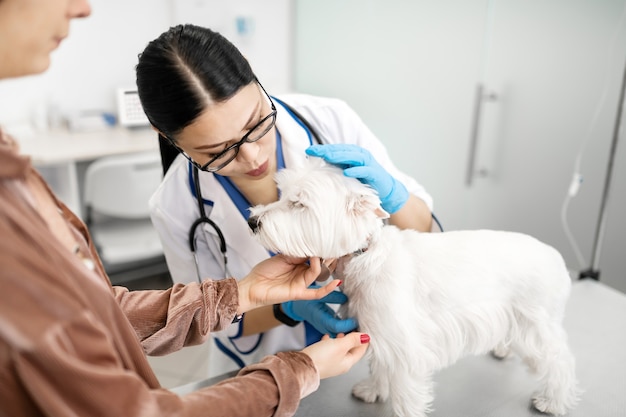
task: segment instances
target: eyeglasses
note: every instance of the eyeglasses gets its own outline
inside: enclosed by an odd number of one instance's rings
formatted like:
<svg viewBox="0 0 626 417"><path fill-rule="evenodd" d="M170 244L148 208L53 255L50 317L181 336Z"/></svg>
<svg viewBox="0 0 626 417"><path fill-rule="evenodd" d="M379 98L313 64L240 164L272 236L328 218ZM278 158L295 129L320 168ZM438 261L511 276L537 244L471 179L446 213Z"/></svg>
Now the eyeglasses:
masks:
<svg viewBox="0 0 626 417"><path fill-rule="evenodd" d="M186 153L170 138L166 136L165 137L189 162L201 171L212 172L216 172L223 168L231 162L237 157L240 148L243 144L256 142L262 138L274 127L276 120L277 110L271 98L257 79L257 83L268 98L271 105L271 113L266 116L261 120L244 135L241 140L227 148L211 159L203 165L196 162Z"/></svg>

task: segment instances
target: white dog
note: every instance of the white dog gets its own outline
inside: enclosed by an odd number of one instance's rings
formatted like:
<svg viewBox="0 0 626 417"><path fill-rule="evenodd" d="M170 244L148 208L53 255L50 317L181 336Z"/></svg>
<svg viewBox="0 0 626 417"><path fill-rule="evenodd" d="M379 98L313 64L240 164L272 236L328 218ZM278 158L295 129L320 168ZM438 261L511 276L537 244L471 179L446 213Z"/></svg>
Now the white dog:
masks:
<svg viewBox="0 0 626 417"><path fill-rule="evenodd" d="M433 401L433 372L452 364L464 355L491 352L501 358L513 352L519 355L538 376L541 385L533 398L533 405L540 411L557 415L563 415L576 404L578 395L574 358L567 345L565 332L561 324L571 284L563 259L556 250L527 235L488 230L427 233L400 229L382 223L388 214L381 209L375 192L355 179L345 177L340 169L326 164L318 158L312 158L308 167L282 170L275 177L282 195L278 202L252 208L249 224L259 241L271 251L301 257L342 258L335 276L344 279L343 289L349 298L347 314L358 319L360 330L370 334L370 377L353 387L353 395L367 402L390 399L397 416L424 416Z"/></svg>

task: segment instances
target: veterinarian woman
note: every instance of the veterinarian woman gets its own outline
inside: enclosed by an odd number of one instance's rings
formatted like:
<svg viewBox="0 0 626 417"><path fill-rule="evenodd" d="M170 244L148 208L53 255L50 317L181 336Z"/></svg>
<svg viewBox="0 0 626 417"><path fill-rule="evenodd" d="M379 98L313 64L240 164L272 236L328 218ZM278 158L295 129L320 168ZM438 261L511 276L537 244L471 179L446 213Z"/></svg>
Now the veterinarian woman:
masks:
<svg viewBox="0 0 626 417"><path fill-rule="evenodd" d="M243 280L229 279L175 286L165 291L133 291L111 286L84 224L56 198L26 156L20 155L17 142L0 130L0 416L22 417L55 416L292 416L301 398L318 388L319 379L347 371L365 352L369 336L355 332L342 338L324 340L298 352L285 352L267 358L217 386L208 387L182 397L161 388L145 356L145 352L162 355L207 340L210 331L222 329L245 312L261 305L297 298L322 297L337 286L336 281L319 290L307 289L321 271L319 259L312 259L309 265L289 262L279 255L255 266ZM90 5L84 0L0 0L0 80L41 73L49 67L51 54L68 34L71 19L90 15Z"/></svg>
<svg viewBox="0 0 626 417"><path fill-rule="evenodd" d="M140 55L136 71L140 99L147 116L160 137L164 168L167 172L160 187L151 200L152 220L160 236L173 281L183 283L192 282L207 276L245 276L255 264L271 255L252 238L247 223L249 206L277 201L278 191L272 176L281 168L301 164L310 155L323 156L327 161L349 168L344 172L373 186L382 198L383 206L391 215L390 222L400 227L431 231L431 197L416 181L399 171L392 163L383 145L344 102L335 99L298 95L271 97L255 76L248 62L231 42L211 30L191 25L182 25L171 28L149 44ZM218 336L209 361L211 374L219 374L256 361L268 353L300 348L318 340L323 333L349 332L358 326L353 318L338 320L327 303L341 304L347 300L344 294L335 292L322 300L289 302L256 310Z"/></svg>

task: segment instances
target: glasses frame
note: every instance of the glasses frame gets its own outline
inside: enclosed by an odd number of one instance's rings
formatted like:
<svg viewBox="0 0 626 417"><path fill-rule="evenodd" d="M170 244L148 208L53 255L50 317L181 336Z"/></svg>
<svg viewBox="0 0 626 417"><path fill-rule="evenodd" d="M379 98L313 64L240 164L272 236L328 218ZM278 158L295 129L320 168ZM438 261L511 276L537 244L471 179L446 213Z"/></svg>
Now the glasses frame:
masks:
<svg viewBox="0 0 626 417"><path fill-rule="evenodd" d="M271 107L271 112L263 118L244 135L241 140L230 146L211 159L206 163L202 165L193 160L187 153L176 144L174 140L167 136L163 135L173 147L177 149L193 166L202 171L209 172L216 172L222 169L236 158L242 145L246 143L254 143L261 139L275 126L277 111L276 107L271 97L264 88L260 82L257 79L256 82L269 100ZM253 140L248 139L252 133L253 134L255 130L270 118L273 118L272 122L265 131L257 138ZM212 163L235 149L235 151L232 157L215 167L209 167Z"/></svg>

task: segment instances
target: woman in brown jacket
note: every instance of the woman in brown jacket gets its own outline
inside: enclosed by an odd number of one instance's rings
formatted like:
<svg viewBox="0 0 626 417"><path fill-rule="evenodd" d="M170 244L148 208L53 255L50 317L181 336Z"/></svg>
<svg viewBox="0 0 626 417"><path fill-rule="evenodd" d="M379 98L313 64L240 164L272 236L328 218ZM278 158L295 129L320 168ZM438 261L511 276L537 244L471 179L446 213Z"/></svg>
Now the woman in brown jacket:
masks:
<svg viewBox="0 0 626 417"><path fill-rule="evenodd" d="M298 352L286 352L266 357L262 362L242 369L237 377L182 397L161 388L144 354L167 354L185 346L204 342L212 331L221 330L246 312L257 307L293 299L322 298L339 284L335 281L318 290L307 289L320 271L319 259L311 259L310 266L277 256L257 265L245 279L205 280L200 284L176 285L165 291L129 291L124 288L111 286L83 223L56 198L25 156L20 156L18 144L0 130L0 416L250 416L293 416L301 398L316 390L320 379L345 372L364 355L369 337L357 332L335 339L325 339ZM49 55L68 34L70 19L90 15L90 7L86 0L0 0L0 80L44 72L50 64Z"/></svg>

